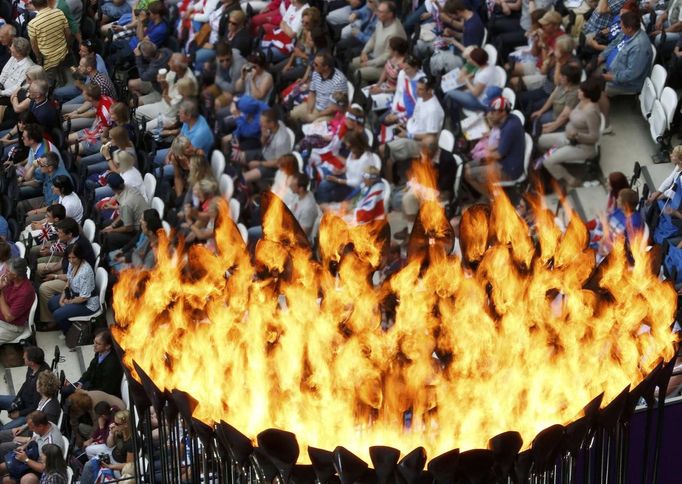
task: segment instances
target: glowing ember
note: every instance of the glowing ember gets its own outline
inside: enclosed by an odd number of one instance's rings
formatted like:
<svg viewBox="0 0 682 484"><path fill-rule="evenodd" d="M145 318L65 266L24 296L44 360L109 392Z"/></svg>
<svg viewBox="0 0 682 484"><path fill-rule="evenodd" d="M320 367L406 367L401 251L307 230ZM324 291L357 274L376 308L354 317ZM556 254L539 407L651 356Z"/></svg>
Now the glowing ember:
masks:
<svg viewBox="0 0 682 484"><path fill-rule="evenodd" d="M250 260L239 233L222 206L217 236L218 254L193 245L185 258L181 249L171 253L163 235L154 271L126 271L114 291L114 309L120 326L114 331L130 368L134 359L160 388L185 390L200 402L193 416L209 423L223 419L251 437L270 426L295 432L301 444L330 449L341 445L364 457L370 445L392 445L406 452L422 444L432 457L454 448L483 447L490 437L507 430L519 430L527 444L541 428L575 419L585 404L604 391L604 406L629 383L638 383L661 357L672 358L674 337L670 330L676 299L675 290L651 274L649 254L634 242L631 262L621 240L604 263L596 268L594 251L587 249L587 232L580 219L573 218L563 236L549 215L538 207L534 239L505 196L497 192L492 208L476 206L463 214L460 234L464 261L448 254L453 234L435 200L424 202L410 242L410 257L406 266L379 287L373 287L372 276L388 246L386 223L352 228L328 213L321 223L319 261L315 260L302 232L281 202L273 196L266 197L265 237ZM421 184L428 178L415 174ZM396 323L384 331L388 320Z"/></svg>

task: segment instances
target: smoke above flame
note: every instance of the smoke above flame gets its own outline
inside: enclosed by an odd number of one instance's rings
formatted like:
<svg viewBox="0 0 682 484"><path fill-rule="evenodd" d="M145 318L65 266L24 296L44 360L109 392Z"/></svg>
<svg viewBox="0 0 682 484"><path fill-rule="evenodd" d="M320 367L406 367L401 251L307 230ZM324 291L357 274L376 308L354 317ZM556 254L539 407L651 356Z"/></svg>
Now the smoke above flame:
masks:
<svg viewBox="0 0 682 484"><path fill-rule="evenodd" d="M502 192L496 191L492 206L477 205L464 212L459 228L463 259L449 255L455 237L436 198L424 198L409 243L408 263L376 288L372 282L374 273L386 258L389 240L386 222L353 227L329 213L321 221L318 254L314 254L292 215L275 195L265 194L264 237L251 257L223 203L216 232L217 254L200 245L172 250L163 233L154 270L126 270L114 289L115 337L125 352L124 362L132 370L134 360L161 389L181 389L199 401L193 416L209 424L223 419L251 437L272 426L296 433L300 444L329 449L341 445L363 457L370 445L391 445L406 452L423 445L431 457L454 448L484 447L491 437L507 430L518 430L527 444L543 428L575 419L587 403L604 391L604 406L629 384L636 384L663 358L672 358L675 338L670 329L677 299L674 289L654 276L645 244L631 243L631 254L620 239L607 259L597 267L586 228L578 218L572 218L564 234L554 223L553 216L541 206L535 207L536 224L532 233ZM434 188L434 179L427 165L413 169L413 182Z"/></svg>

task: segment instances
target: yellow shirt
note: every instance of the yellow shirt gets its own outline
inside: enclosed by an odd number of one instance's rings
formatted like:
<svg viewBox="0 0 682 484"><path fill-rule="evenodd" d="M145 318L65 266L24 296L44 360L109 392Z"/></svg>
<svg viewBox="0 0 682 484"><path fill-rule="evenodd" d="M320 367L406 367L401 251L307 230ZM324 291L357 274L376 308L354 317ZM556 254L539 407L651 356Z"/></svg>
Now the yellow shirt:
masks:
<svg viewBox="0 0 682 484"><path fill-rule="evenodd" d="M36 42L43 58L43 69L48 70L57 67L64 59L68 52L68 48L64 30L68 28L68 22L64 14L59 9L44 8L38 12L36 17L28 23L28 29L29 37Z"/></svg>

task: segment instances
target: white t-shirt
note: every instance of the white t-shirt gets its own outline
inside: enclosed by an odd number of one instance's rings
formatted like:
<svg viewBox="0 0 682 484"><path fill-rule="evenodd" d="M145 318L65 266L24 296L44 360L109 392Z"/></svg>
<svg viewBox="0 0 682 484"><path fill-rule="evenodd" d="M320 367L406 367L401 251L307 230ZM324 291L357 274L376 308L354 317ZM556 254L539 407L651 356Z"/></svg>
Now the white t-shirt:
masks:
<svg viewBox="0 0 682 484"><path fill-rule="evenodd" d="M144 182L140 172L137 168L132 167L125 172L120 174L124 181L125 185L129 187L136 188L148 202L146 192L144 186Z"/></svg>
<svg viewBox="0 0 682 484"><path fill-rule="evenodd" d="M298 32L302 26L302 15L304 10L308 7L308 3L297 9L292 3L286 11L283 19L287 24L294 32Z"/></svg>
<svg viewBox="0 0 682 484"><path fill-rule="evenodd" d="M444 112L436 96L434 95L426 102L422 98L418 98L415 107L413 115L407 122L407 131L408 135L424 134L429 133L437 133L441 131L444 119Z"/></svg>
<svg viewBox="0 0 682 484"><path fill-rule="evenodd" d="M59 199L59 203L64 206L65 210L66 216L67 217L73 218L76 222L80 223L82 219L83 215L83 208L81 200L79 196L74 192L69 195L65 196L61 196Z"/></svg>
<svg viewBox="0 0 682 484"><path fill-rule="evenodd" d="M483 84L487 87L496 84L497 80L497 73L495 67L490 65L486 65L486 66L478 70L474 76L473 81L473 85ZM478 99L482 101L485 97L485 89L484 89Z"/></svg>
<svg viewBox="0 0 682 484"><path fill-rule="evenodd" d="M360 158L355 159L351 152L346 160L346 181L348 185L356 188L361 186L363 182L363 175L365 168L369 165L373 166L379 170L381 170L381 162L377 155L367 150Z"/></svg>

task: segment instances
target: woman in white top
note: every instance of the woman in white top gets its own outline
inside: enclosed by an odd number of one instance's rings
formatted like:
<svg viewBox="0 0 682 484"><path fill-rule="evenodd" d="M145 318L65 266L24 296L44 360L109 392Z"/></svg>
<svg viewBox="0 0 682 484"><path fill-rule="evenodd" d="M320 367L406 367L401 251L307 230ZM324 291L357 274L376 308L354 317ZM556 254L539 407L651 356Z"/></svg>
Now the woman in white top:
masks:
<svg viewBox="0 0 682 484"><path fill-rule="evenodd" d="M58 203L65 207L66 218L67 217L73 218L76 222L80 223L83 217L83 206L80 198L74 191L73 183L69 177L64 175L58 175L53 182L53 190L56 195L59 195Z"/></svg>
<svg viewBox="0 0 682 484"><path fill-rule="evenodd" d="M124 181L125 186L137 189L146 200L147 198L144 187L144 183L142 175L135 166L135 159L128 151L122 150L117 150L112 157L113 163L112 170L120 174ZM95 189L95 200L100 200L104 198L113 196L113 192L108 185Z"/></svg>
<svg viewBox="0 0 682 484"><path fill-rule="evenodd" d="M317 188L315 196L319 203L340 202L347 199L363 185L363 174L368 166L373 166L380 170L381 164L377 156L373 154L370 150L364 133L359 133L355 131L350 131L344 136L343 141L349 151L348 156L345 161L345 173L341 176L327 175Z"/></svg>
<svg viewBox="0 0 682 484"><path fill-rule="evenodd" d="M475 47L469 54L468 60L476 69L475 73L470 74L464 66L460 71L459 80L463 85L464 89L455 89L451 90L446 93L446 100L450 102L450 108L452 119L459 122L461 109L466 109L474 111L485 111L489 106L484 102L487 96L486 92L489 86L495 86L498 80L495 67L488 64L488 54L483 48Z"/></svg>
<svg viewBox="0 0 682 484"><path fill-rule="evenodd" d="M0 85L2 85L0 92L0 96L8 97L26 80L26 72L30 67L35 65L33 61L28 57L30 50L30 44L28 40L24 38L18 37L11 42L10 49L11 56L0 73Z"/></svg>
<svg viewBox="0 0 682 484"><path fill-rule="evenodd" d="M263 50L267 49L271 50L272 58L273 62L278 62L284 59L293 51L295 39L302 27L302 16L304 11L309 5L299 0L293 0L285 12L279 27L272 32L265 35L261 44Z"/></svg>

